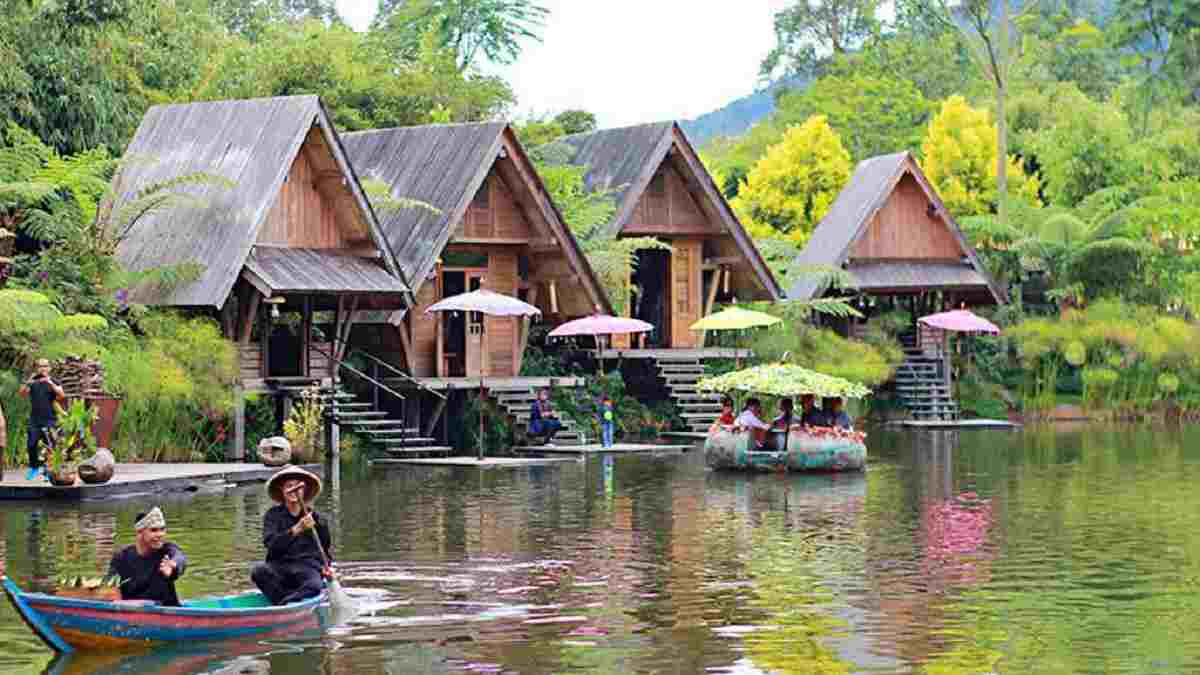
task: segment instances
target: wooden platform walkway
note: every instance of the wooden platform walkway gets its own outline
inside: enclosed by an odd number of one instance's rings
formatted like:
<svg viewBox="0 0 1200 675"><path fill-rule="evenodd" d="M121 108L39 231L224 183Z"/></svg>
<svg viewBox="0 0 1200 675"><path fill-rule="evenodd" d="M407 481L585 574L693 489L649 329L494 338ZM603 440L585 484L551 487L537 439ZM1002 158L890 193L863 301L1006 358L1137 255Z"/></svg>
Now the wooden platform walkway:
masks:
<svg viewBox="0 0 1200 675"><path fill-rule="evenodd" d="M6 470L0 483L0 500L67 500L98 499L167 492L194 491L217 488L232 484L264 481L280 469L259 464L234 463L118 463L113 478L105 484L90 485L79 482L74 487L59 487L50 485L45 479L25 481L26 468ZM323 464L308 464L303 467L317 473L323 473Z"/></svg>
<svg viewBox="0 0 1200 675"><path fill-rule="evenodd" d="M620 358L634 359L682 360L693 359L732 358L747 358L752 355L752 351L747 349L712 347L710 348L685 349L605 349L600 352L601 358L610 359Z"/></svg>
<svg viewBox="0 0 1200 675"><path fill-rule="evenodd" d="M484 388L490 390L510 390L521 389L532 390L550 387L573 387L582 385L585 379L581 377L486 377L482 378ZM481 377L455 377L451 378L421 377L415 379L423 386L437 391L470 389L479 390ZM401 378L384 378L389 385L394 384L403 387L413 387L412 381Z"/></svg>
<svg viewBox="0 0 1200 675"><path fill-rule="evenodd" d="M660 435L665 438L682 439L697 441L704 441L708 438L708 433L694 432L662 432Z"/></svg>
<svg viewBox="0 0 1200 675"><path fill-rule="evenodd" d="M577 455L592 454L608 454L670 452L677 453L692 450L695 446L691 444L677 444L673 445L616 443L612 447L606 448L599 444L547 446L542 445L534 446L514 446L513 451L521 453L554 454L573 454Z"/></svg>
<svg viewBox="0 0 1200 675"><path fill-rule="evenodd" d="M908 428L935 429L1013 429L1022 428L1021 424L1010 422L1006 420L986 419L961 419L959 420L901 420L887 423L891 426L900 426Z"/></svg>
<svg viewBox="0 0 1200 675"><path fill-rule="evenodd" d="M421 458L387 459L373 459L369 461L370 466L375 467L402 465L466 467L482 468L486 469L495 468L513 468L575 462L576 458L560 457L546 457L536 458L514 457L486 457L481 460L473 456L457 456L453 457Z"/></svg>

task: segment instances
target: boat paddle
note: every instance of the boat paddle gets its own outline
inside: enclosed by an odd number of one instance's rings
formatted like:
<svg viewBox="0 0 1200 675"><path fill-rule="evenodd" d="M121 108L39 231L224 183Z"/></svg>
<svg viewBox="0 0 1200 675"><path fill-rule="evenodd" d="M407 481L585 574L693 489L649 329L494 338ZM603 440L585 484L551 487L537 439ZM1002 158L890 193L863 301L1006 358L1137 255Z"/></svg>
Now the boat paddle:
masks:
<svg viewBox="0 0 1200 675"><path fill-rule="evenodd" d="M345 592L335 574L326 580L331 607L338 616L349 617L357 613L357 603ZM331 564L322 544L316 527L309 529L322 559L324 566L332 570ZM310 514L304 499L300 499L302 518ZM295 489L302 489L306 486L301 484Z"/></svg>

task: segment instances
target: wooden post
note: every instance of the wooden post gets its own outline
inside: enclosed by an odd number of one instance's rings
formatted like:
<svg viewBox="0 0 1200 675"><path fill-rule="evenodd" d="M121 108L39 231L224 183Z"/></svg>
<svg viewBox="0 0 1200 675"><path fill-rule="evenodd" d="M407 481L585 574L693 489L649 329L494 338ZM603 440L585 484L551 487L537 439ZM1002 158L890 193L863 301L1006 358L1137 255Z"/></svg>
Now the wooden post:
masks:
<svg viewBox="0 0 1200 675"><path fill-rule="evenodd" d="M303 305L302 332L302 367L301 371L304 376L308 377L312 377L311 364L312 328L313 319L312 304L312 299L310 295L305 295Z"/></svg>
<svg viewBox="0 0 1200 675"><path fill-rule="evenodd" d="M703 308L701 318L708 316L712 311L716 296L721 283L723 274L728 274L723 267L718 267L714 272L712 283ZM706 344L707 331L701 331L699 342L699 347L704 348Z"/></svg>
<svg viewBox="0 0 1200 675"><path fill-rule="evenodd" d="M438 420L446 408L447 402L447 398L440 398L426 424L426 426L422 435L426 437L431 437L431 435L436 426Z"/></svg>
<svg viewBox="0 0 1200 675"><path fill-rule="evenodd" d="M234 432L231 439L231 446L227 451L227 459L236 462L245 461L245 434L246 430L245 409L245 394L240 379L234 386Z"/></svg>

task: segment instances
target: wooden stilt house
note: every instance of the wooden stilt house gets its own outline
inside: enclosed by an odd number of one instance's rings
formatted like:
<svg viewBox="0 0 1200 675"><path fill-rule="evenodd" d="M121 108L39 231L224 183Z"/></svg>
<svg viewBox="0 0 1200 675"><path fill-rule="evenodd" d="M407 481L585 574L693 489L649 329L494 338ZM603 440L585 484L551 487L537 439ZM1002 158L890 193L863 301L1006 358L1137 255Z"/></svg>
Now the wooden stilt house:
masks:
<svg viewBox="0 0 1200 675"><path fill-rule="evenodd" d="M513 378L519 375L530 329L530 320L476 315L428 315L424 309L442 298L481 288L517 297L539 307L550 325L611 308L597 279L557 211L511 127L504 123L419 126L349 133L344 137L351 160L364 177L386 182L394 198L417 200L425 205L379 212L383 229L415 294L414 308L395 321L396 361L417 378Z"/></svg>
<svg viewBox="0 0 1200 675"><path fill-rule="evenodd" d="M801 278L789 291L789 298L805 300L837 293L858 293L857 304L869 321L874 315L897 310L907 312L912 330L903 337L907 357L896 378L901 398L917 417L935 419L957 417L958 409L952 397L946 335L918 326L918 317L958 307L1007 303L1005 291L991 277L910 152L902 152L862 160L795 262ZM838 268L847 271L854 281L853 289L830 289L829 275L820 272L821 268ZM845 323L842 332L853 335L864 325L854 319Z"/></svg>
<svg viewBox="0 0 1200 675"><path fill-rule="evenodd" d="M128 160L115 180L115 209L136 199L146 188L187 175L204 174L220 180L200 182L190 189L194 202L174 208L150 211L134 221L122 236L115 256L128 270L141 271L196 263L200 271L197 279L173 288L157 286L134 288L133 299L149 304L184 308L218 317L226 337L237 341L241 350L241 385L248 390L269 390L291 381L317 381L334 375L331 363L339 359L355 308L399 309L407 306L409 290L326 111L316 96L287 97L155 106L147 112L127 150Z"/></svg>
<svg viewBox="0 0 1200 675"><path fill-rule="evenodd" d="M616 211L607 228L615 236L652 236L670 244L672 251L650 250L640 251L634 282L639 292L628 305L631 315L656 325L656 330L641 341L641 346L662 349L692 349L703 347L704 336L688 329L691 324L711 311L716 302L780 299L784 295L751 239L737 219L681 129L674 121L570 135L538 151L550 160L586 167L585 183L588 190L610 192L616 201ZM637 356L626 349L625 356Z"/></svg>

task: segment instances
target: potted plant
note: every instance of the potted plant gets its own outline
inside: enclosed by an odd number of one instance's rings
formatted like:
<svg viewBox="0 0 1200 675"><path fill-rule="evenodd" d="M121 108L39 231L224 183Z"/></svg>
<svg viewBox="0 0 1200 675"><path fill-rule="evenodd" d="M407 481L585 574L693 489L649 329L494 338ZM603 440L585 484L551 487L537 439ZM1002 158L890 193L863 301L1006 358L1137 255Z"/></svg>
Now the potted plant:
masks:
<svg viewBox="0 0 1200 675"><path fill-rule="evenodd" d="M51 483L60 486L73 486L78 478L78 467L80 459L85 453L95 453L97 444L91 430L97 414L95 409L87 407L82 399L74 399L65 411L59 406L58 426L48 432L49 442L41 442L42 455Z"/></svg>

